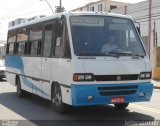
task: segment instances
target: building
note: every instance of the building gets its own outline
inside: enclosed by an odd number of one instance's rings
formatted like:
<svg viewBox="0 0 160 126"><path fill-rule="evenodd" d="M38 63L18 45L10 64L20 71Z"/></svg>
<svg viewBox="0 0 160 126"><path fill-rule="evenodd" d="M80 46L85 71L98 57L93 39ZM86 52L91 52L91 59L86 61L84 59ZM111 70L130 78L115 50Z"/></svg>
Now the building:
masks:
<svg viewBox="0 0 160 126"><path fill-rule="evenodd" d="M71 11L74 11L72 12L79 11L85 11L100 12L108 12L113 9L116 8L117 8L128 5L129 3L120 2L109 0L99 0L101 1L92 2L85 5L81 7L77 8Z"/></svg>

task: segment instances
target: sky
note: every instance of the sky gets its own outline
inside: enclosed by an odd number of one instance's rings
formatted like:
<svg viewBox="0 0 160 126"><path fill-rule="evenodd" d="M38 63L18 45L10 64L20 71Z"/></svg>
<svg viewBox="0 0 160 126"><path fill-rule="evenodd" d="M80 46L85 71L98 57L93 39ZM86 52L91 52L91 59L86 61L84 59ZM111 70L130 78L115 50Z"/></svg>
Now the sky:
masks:
<svg viewBox="0 0 160 126"><path fill-rule="evenodd" d="M43 0L0 0L0 41L2 40L6 40L6 36L8 28L8 22L9 22L16 19L17 18L27 18L32 17L36 15L48 15L46 16L52 15L52 12L47 3ZM67 12L68 11L69 11L76 8L84 5L90 2L96 1L98 0L62 0L62 6L64 6ZM54 10L55 10L55 6L59 5L59 0L47 0L52 8ZM135 3L140 2L145 0L113 0L116 1L131 3Z"/></svg>

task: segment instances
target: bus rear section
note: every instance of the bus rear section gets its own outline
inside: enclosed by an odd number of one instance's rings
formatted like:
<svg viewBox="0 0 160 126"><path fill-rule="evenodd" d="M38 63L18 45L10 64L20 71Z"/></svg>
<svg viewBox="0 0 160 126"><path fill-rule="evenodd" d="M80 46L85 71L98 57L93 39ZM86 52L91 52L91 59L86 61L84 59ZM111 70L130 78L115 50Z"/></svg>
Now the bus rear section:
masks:
<svg viewBox="0 0 160 126"><path fill-rule="evenodd" d="M76 16L70 17L71 30L74 54L74 62L73 81L71 85L72 97L72 105L76 106L93 105L115 104L115 107L122 109L126 108L130 102L136 102L149 101L151 97L153 89L153 85L151 83L151 68L150 61L146 52L144 46L136 29L134 23L131 19L124 17L120 17L112 15L107 16Z"/></svg>

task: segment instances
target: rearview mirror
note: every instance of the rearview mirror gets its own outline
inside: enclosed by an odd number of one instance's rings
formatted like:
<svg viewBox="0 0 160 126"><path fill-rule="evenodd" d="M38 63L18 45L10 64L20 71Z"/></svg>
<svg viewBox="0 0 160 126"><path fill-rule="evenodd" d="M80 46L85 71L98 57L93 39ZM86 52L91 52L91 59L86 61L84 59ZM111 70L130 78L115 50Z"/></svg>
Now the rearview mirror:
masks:
<svg viewBox="0 0 160 126"><path fill-rule="evenodd" d="M55 25L55 30L56 28L55 33L57 37L63 36L62 35L62 23L58 20L56 20Z"/></svg>
<svg viewBox="0 0 160 126"><path fill-rule="evenodd" d="M57 28L54 28L58 30L55 31L55 33L57 37L61 37L62 36L63 26L63 21L64 23L63 19L64 21L64 16L62 14L62 16L57 19L56 19L55 23L55 27Z"/></svg>
<svg viewBox="0 0 160 126"><path fill-rule="evenodd" d="M136 28L139 33L140 36L141 34L140 27L140 23L135 21L134 21Z"/></svg>

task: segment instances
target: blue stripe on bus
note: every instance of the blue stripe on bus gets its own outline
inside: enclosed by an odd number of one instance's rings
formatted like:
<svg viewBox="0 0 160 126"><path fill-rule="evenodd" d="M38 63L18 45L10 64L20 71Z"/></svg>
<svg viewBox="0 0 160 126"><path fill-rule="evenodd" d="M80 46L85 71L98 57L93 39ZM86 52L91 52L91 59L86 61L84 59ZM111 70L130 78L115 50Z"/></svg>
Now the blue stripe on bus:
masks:
<svg viewBox="0 0 160 126"><path fill-rule="evenodd" d="M19 56L6 56L5 61L6 59L5 64L6 68L7 67L19 69L22 75L25 75L23 62L21 57ZM24 77L22 77L23 84L24 84L28 87L39 92L44 94L48 96L50 96L46 93L41 89L34 84L26 78Z"/></svg>

